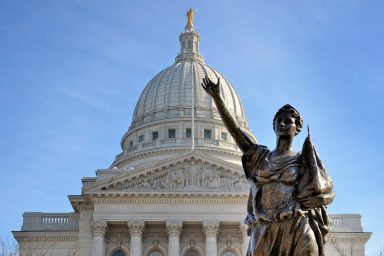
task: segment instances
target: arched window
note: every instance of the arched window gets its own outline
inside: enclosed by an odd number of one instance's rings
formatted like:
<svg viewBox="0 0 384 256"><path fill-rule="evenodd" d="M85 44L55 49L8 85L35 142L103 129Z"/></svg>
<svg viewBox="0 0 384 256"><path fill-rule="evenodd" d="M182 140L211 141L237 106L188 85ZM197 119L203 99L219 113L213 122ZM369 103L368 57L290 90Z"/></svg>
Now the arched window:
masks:
<svg viewBox="0 0 384 256"><path fill-rule="evenodd" d="M126 256L126 255L122 250L118 250L114 252L113 251L112 256Z"/></svg>
<svg viewBox="0 0 384 256"><path fill-rule="evenodd" d="M236 254L231 251L226 251L221 255L224 256L236 256Z"/></svg>
<svg viewBox="0 0 384 256"><path fill-rule="evenodd" d="M150 256L163 256L163 253L159 250L153 250L147 255Z"/></svg>
<svg viewBox="0 0 384 256"><path fill-rule="evenodd" d="M193 249L191 249L187 251L185 255L186 256L200 256L200 254L198 253L199 252Z"/></svg>

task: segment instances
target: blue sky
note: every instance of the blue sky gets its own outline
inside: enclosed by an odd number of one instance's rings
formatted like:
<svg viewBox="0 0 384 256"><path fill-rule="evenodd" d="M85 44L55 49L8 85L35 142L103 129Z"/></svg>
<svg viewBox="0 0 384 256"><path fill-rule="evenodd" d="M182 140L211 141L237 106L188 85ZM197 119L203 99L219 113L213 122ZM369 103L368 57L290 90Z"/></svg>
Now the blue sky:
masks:
<svg viewBox="0 0 384 256"><path fill-rule="evenodd" d="M207 63L222 73L232 82L242 99L250 126L260 143L273 147L272 117L280 106L290 103L302 113L305 124L309 124L313 140L335 184L336 199L329 209L331 213L361 213L364 231L374 232L367 246L367 255L372 255L384 244L383 213L379 210L384 204L381 188L384 183L384 175L382 169L384 119L379 111L384 94L384 29L383 1L330 0L318 1L122 1L48 0L32 1L5 0L0 2L0 163L1 168L0 191L0 235L4 238L11 238L10 230L20 230L23 211L66 212L72 211L67 195L80 193L81 177L94 176L95 169L108 167L120 151L119 140L129 126L136 101L147 82L162 69L172 64L179 49L178 35L185 28L187 8L196 8L195 26L201 37L201 51ZM295 147L299 151L306 134L302 133L296 137Z"/></svg>

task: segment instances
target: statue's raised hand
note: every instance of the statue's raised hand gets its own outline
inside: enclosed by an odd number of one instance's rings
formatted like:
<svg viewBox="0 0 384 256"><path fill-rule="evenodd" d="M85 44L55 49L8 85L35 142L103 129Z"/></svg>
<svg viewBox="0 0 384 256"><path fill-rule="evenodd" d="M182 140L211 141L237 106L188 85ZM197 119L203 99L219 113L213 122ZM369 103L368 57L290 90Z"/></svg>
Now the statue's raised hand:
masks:
<svg viewBox="0 0 384 256"><path fill-rule="evenodd" d="M215 98L220 96L220 78L218 78L218 82L216 84L207 76L206 75L204 79L203 77L203 81L201 84L204 89L211 97Z"/></svg>

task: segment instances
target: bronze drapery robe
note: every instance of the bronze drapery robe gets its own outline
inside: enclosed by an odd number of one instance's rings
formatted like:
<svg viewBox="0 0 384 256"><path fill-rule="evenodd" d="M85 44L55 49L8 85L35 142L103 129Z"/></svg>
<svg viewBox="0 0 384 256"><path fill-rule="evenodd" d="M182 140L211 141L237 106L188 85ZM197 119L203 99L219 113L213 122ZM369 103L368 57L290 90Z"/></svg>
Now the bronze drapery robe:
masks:
<svg viewBox="0 0 384 256"><path fill-rule="evenodd" d="M265 168L265 163L271 153L266 146L255 145L243 155L242 161L245 173L252 186L248 208L248 215L246 220L251 227L249 231L251 238L247 255L252 256L324 256L324 244L330 229L331 222L326 212L326 205L332 202L334 197L332 179L328 176L309 135L305 141L301 153L271 168ZM263 209L261 200L263 191L263 186L268 183L278 183L280 182L294 186L291 196L272 211Z"/></svg>

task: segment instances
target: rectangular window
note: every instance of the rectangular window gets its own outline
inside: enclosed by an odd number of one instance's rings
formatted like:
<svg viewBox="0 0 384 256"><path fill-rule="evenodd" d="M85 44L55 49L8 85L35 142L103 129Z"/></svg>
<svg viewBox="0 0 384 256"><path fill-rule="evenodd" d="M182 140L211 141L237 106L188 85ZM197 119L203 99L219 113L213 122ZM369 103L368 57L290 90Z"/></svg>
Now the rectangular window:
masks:
<svg viewBox="0 0 384 256"><path fill-rule="evenodd" d="M192 132L191 128L186 128L186 138L191 138L192 136Z"/></svg>
<svg viewBox="0 0 384 256"><path fill-rule="evenodd" d="M225 132L221 132L221 139L225 141L227 141L227 133Z"/></svg>
<svg viewBox="0 0 384 256"><path fill-rule="evenodd" d="M133 146L133 141L129 141L129 148L132 148Z"/></svg>
<svg viewBox="0 0 384 256"><path fill-rule="evenodd" d="M212 137L212 131L209 129L204 129L204 138L207 139L211 139Z"/></svg>
<svg viewBox="0 0 384 256"><path fill-rule="evenodd" d="M176 130L174 129L168 129L168 138L171 139L176 138Z"/></svg>
<svg viewBox="0 0 384 256"><path fill-rule="evenodd" d="M144 135L140 135L138 138L138 141L139 143L144 141Z"/></svg>
<svg viewBox="0 0 384 256"><path fill-rule="evenodd" d="M158 131L154 131L153 133L152 131L152 141L156 141L158 138Z"/></svg>

